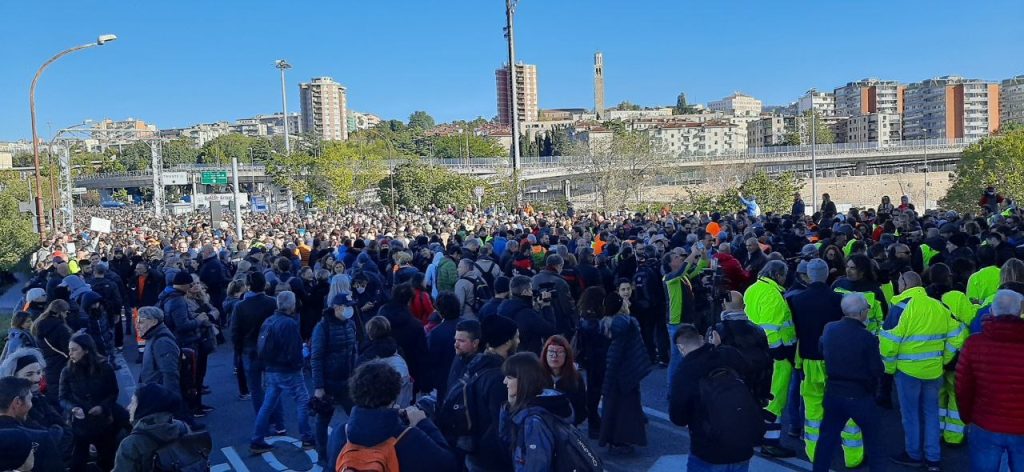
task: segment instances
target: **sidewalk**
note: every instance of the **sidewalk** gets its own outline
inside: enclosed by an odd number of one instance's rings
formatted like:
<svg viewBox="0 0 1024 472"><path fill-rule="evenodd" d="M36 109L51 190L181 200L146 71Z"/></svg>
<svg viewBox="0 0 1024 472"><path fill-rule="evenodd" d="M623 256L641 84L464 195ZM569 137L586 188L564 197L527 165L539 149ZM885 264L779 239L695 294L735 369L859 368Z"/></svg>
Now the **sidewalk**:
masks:
<svg viewBox="0 0 1024 472"><path fill-rule="evenodd" d="M17 281L5 289L4 293L0 297L0 315L10 315L19 308L17 305L23 295L21 289L28 280L28 275L21 273L14 273Z"/></svg>

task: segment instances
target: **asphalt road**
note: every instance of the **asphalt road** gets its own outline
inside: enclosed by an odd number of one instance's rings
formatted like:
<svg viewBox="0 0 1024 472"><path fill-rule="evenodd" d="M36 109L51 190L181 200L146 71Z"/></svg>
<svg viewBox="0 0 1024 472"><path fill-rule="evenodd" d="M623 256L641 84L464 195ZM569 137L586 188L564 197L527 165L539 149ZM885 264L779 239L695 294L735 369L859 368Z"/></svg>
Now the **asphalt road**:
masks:
<svg viewBox="0 0 1024 472"><path fill-rule="evenodd" d="M321 471L320 466L315 465L316 451L302 451L299 443L293 404L285 398L285 415L289 436L267 438L275 447L272 452L259 455L250 454L248 446L255 416L250 401L237 398L239 393L233 372L231 348L225 343L211 356L206 384L211 387L212 393L204 397L204 403L216 407L214 411L199 420L207 425L212 434L215 450L212 457L213 471L259 472L268 471ZM685 470L689 442L686 430L671 424L668 419L667 384L667 369L656 369L645 379L641 390L648 419L648 447L638 448L634 457L609 456L606 450L595 447L605 460L606 469L613 472L627 472L654 471L661 472ZM902 429L897 411L884 411L883 416L886 455L896 455L903 447ZM773 471L810 470L810 464L800 457L783 460L755 456L751 466L752 471ZM967 447L953 448L943 447L943 464L946 471L968 471ZM134 385L133 377L137 378L138 367L134 362L134 350L126 347L127 364L132 373L122 370L118 375L122 388L121 400L126 406ZM802 452L802 445L800 441L785 437L786 445ZM833 470L845 470L840 453L834 461ZM901 472L915 470L890 463L889 470ZM332 425L341 424L343 418L336 415Z"/></svg>

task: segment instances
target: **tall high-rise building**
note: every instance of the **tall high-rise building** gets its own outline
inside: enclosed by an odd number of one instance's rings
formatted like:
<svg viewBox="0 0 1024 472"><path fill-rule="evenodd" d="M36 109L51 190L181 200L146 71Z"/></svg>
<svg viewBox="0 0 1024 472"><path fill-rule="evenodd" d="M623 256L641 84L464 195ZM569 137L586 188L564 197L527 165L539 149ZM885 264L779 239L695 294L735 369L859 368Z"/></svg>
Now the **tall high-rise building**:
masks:
<svg viewBox="0 0 1024 472"><path fill-rule="evenodd" d="M762 110L762 102L757 99L739 92L733 94L718 101L709 102L708 107L710 110L738 116L759 116Z"/></svg>
<svg viewBox="0 0 1024 472"><path fill-rule="evenodd" d="M889 114L902 114L904 110L903 95L905 86L896 81L881 80L874 78L866 78L859 81L851 82L834 90L836 116L854 117L874 113Z"/></svg>
<svg viewBox="0 0 1024 472"><path fill-rule="evenodd" d="M605 92L604 85L603 62L603 54L600 52L596 52L594 59L594 83L595 105L595 113L599 119L604 118L604 98Z"/></svg>
<svg viewBox="0 0 1024 472"><path fill-rule="evenodd" d="M905 94L905 110L903 124L903 139L908 140L931 139L977 139L987 136L999 128L1000 121L999 102L1000 91L998 84L976 79L967 79L956 76L944 76L908 85Z"/></svg>
<svg viewBox="0 0 1024 472"><path fill-rule="evenodd" d="M300 92L302 127L304 131L314 133L324 140L348 140L347 103L346 88L342 86L329 77L312 78L311 83L300 83Z"/></svg>
<svg viewBox="0 0 1024 472"><path fill-rule="evenodd" d="M1001 81L1000 94L1000 123L1015 123L1024 125L1024 74Z"/></svg>
<svg viewBox="0 0 1024 472"><path fill-rule="evenodd" d="M539 117L539 109L537 75L537 70L535 65L519 63L515 65L516 75L516 108L519 122L530 121L537 121ZM509 69L507 65L496 70L497 107L499 123L503 125L511 125L512 120Z"/></svg>

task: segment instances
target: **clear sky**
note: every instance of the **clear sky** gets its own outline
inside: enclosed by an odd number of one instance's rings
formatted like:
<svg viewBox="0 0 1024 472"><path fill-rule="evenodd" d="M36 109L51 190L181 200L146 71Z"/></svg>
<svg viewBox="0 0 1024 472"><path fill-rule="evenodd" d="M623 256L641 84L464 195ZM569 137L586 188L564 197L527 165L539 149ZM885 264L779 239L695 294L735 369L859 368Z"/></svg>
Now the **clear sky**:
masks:
<svg viewBox="0 0 1024 472"><path fill-rule="evenodd" d="M0 59L0 141L31 137L27 93L34 70L55 52L93 40L100 33L115 33L121 38L110 45L76 53L51 66L40 81L37 100L41 134L89 119L136 117L169 128L280 111L279 76L272 61L283 57L295 65L288 75L289 110L298 111L298 82L329 75L347 87L350 109L405 120L413 110L426 110L440 121L496 115L494 70L506 61L503 0L168 1L90 1L0 0ZM873 0L735 1L633 0L521 0L517 17L517 58L538 66L540 107L593 107L592 64L594 51L604 51L607 105L627 100L643 105L671 104L682 90L692 102L707 102L741 90L769 104L787 104L812 87L826 90L868 76L909 82L952 74L998 81L1024 72L1024 0Z"/></svg>

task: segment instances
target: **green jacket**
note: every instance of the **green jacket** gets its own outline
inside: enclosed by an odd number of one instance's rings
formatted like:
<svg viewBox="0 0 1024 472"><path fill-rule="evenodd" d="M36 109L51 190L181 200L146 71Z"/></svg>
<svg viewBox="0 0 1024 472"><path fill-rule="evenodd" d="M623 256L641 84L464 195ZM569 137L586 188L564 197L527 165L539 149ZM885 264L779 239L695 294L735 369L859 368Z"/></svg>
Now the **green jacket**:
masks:
<svg viewBox="0 0 1024 472"><path fill-rule="evenodd" d="M692 285L686 276L685 271L681 269L682 270L666 275L663 279L666 291L666 296L668 300L668 316L669 324L679 324L687 320L684 312L686 308L686 301L692 298Z"/></svg>
<svg viewBox="0 0 1024 472"><path fill-rule="evenodd" d="M746 307L746 312L750 321L760 326L766 332L769 348L775 348L794 345L796 341L796 335L790 308L783 296L784 289L774 280L764 277L761 277L744 292L744 300Z"/></svg>
<svg viewBox="0 0 1024 472"><path fill-rule="evenodd" d="M894 303L908 302L895 328L888 330L883 330L880 334L880 349L887 373L892 374L899 371L918 379L931 380L941 378L945 365L952 361L966 339L966 330L962 323L955 319L945 305L927 295L924 287L913 287L894 297Z"/></svg>
<svg viewBox="0 0 1024 472"><path fill-rule="evenodd" d="M184 423L174 419L170 413L155 413L144 417L135 422L132 433L125 437L119 446L115 457L114 472L147 472L153 470L153 456L157 449L176 440L189 431Z"/></svg>
<svg viewBox="0 0 1024 472"><path fill-rule="evenodd" d="M438 292L443 291L454 291L455 284L458 280L458 272L457 265L450 256L445 256L438 265L437 272L437 287Z"/></svg>

